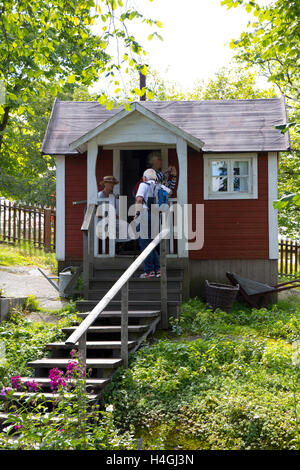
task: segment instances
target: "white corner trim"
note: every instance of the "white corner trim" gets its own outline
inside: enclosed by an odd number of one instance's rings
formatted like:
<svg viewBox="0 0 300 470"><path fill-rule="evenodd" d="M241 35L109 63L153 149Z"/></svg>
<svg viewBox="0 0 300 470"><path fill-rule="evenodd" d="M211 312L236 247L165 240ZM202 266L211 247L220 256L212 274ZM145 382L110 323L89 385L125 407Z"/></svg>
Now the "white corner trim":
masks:
<svg viewBox="0 0 300 470"><path fill-rule="evenodd" d="M188 239L185 235L186 233L185 226L188 226L188 220L185 220L185 217L187 217L187 213L185 213L184 209L188 203L188 172L187 163L188 165L187 156L187 143L183 138L178 137L176 146L177 150L177 155L179 167L179 178L177 192L177 201L179 208L183 216L177 218L177 224L181 223L181 227L177 227L178 237L178 258L184 258L188 257Z"/></svg>
<svg viewBox="0 0 300 470"><path fill-rule="evenodd" d="M56 259L59 261L65 261L65 155L57 155L56 158Z"/></svg>
<svg viewBox="0 0 300 470"><path fill-rule="evenodd" d="M208 200L249 199L258 199L258 172L257 153L241 153L233 154L235 153L210 154L203 154L204 164L204 200ZM211 193L209 188L210 186L211 173L210 170L210 162L214 160L224 160L222 159L239 160L251 160L251 168L250 181L251 191L247 193L239 192L235 192L229 193L225 192L215 193Z"/></svg>
<svg viewBox="0 0 300 470"><path fill-rule="evenodd" d="M268 155L268 211L269 239L269 259L278 259L278 211L273 207L273 203L278 197L278 160L276 152L269 152Z"/></svg>
<svg viewBox="0 0 300 470"><path fill-rule="evenodd" d="M98 189L97 185L96 174L96 166L98 154L98 147L97 143L95 139L88 142L87 161L87 204L93 204L97 202Z"/></svg>
<svg viewBox="0 0 300 470"><path fill-rule="evenodd" d="M120 194L120 149L113 149L113 176L115 176L119 182L119 184L116 184L114 187L114 194Z"/></svg>

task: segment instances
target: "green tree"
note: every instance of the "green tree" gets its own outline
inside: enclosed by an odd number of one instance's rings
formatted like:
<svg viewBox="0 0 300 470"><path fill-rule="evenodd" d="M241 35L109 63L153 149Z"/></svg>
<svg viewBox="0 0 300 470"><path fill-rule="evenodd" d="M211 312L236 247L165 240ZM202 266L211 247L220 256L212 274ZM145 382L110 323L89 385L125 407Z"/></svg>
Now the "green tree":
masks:
<svg viewBox="0 0 300 470"><path fill-rule="evenodd" d="M0 194L12 198L23 199L30 194L36 193L37 181L40 177L40 194L44 189L43 184L53 186L53 162L50 157L38 157L47 118L49 117L49 106L53 101L53 97L61 93L72 95L79 86L88 87L101 78L102 88L109 82L113 85L116 96L120 87L120 72L125 69L141 69L146 75L147 69L141 66L141 58L145 52L143 48L129 32L128 23L139 20L151 26L162 26L159 21L148 19L130 6L128 2L124 6L121 0L84 0L54 0L50 2L45 0L0 0L0 81L6 92L0 103ZM115 101L103 91L97 98L110 109L114 106ZM133 99L136 95L134 90L129 90L127 99ZM122 58L119 51L124 51Z"/></svg>
<svg viewBox="0 0 300 470"><path fill-rule="evenodd" d="M215 75L214 77L206 81L198 82L191 94L190 99L217 100L238 99L252 99L273 97L275 96L275 92L273 88L266 90L260 89L257 84L257 76L258 74L252 71L245 71L242 67L230 68L222 67Z"/></svg>
<svg viewBox="0 0 300 470"><path fill-rule="evenodd" d="M158 71L153 70L150 66L147 75L147 88L152 94L151 99L160 101L181 100L215 100L238 99L244 99L267 98L277 96L273 86L268 89L260 89L257 83L258 72L246 71L240 66L234 67L223 67L218 70L213 77L206 80L198 80L191 90L183 90L177 83L162 79ZM130 76L131 79L130 84L133 88L138 86L138 77L133 72Z"/></svg>
<svg viewBox="0 0 300 470"><path fill-rule="evenodd" d="M55 191L55 158L48 155L42 155L40 150L50 116L53 104L53 97L50 91L45 88L44 93L44 97L37 100L29 100L28 103L33 112L28 112L26 108L21 117L13 113L6 129L6 138L3 146L10 157L9 170L2 175L2 180L1 195L17 200L38 204L48 205L53 203L51 196ZM74 89L69 89L59 92L57 96L60 100L77 101L83 101L96 100L96 95L91 95L86 86L81 86Z"/></svg>
<svg viewBox="0 0 300 470"><path fill-rule="evenodd" d="M280 199L275 205L279 210L279 221L282 232L286 235L299 237L300 229L299 203L300 195L299 155L300 147L300 78L299 73L300 51L300 28L299 24L300 10L299 2L292 0L277 0L266 6L260 6L258 2L243 0L222 0L222 4L229 8L241 6L245 7L248 13L253 13L256 21L248 23L249 31L243 32L239 39L232 39L230 46L237 51L235 58L239 63L244 64L250 68L254 66L272 83L284 94L287 100L288 122L281 126L277 126L279 132L290 131L293 153L283 154L280 162L279 183L279 195Z"/></svg>

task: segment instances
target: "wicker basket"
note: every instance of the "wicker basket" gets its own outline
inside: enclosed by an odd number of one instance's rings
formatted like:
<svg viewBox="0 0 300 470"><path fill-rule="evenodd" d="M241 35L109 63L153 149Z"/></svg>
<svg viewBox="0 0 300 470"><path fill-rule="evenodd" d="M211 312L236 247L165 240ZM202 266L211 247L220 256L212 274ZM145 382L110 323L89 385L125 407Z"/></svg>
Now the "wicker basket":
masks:
<svg viewBox="0 0 300 470"><path fill-rule="evenodd" d="M239 285L233 286L225 284L211 283L206 280L205 282L206 302L215 310L219 308L229 313L236 298L239 289Z"/></svg>

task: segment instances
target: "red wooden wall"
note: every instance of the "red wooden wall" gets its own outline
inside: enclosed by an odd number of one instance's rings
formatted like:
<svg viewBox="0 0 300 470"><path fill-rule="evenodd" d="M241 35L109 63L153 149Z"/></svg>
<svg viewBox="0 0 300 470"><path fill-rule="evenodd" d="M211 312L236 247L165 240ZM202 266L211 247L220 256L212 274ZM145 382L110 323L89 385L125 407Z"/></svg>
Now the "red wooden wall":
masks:
<svg viewBox="0 0 300 470"><path fill-rule="evenodd" d="M190 251L189 258L194 259L269 259L268 209L268 153L258 153L258 199L232 200L203 200L203 184L204 176L202 155L196 152L190 151L188 155L188 202L192 204L204 204L204 245L201 251ZM193 213L193 223L196 217Z"/></svg>
<svg viewBox="0 0 300 470"><path fill-rule="evenodd" d="M267 153L259 153L258 158L258 199L238 200L203 200L203 158L201 154L190 150L188 156L188 202L192 204L204 204L204 218L205 222L204 237L204 245L202 250L190 252L190 259L269 259L268 211L268 158ZM66 259L82 259L83 254L81 226L84 215L85 204L73 206L73 201L85 200L87 196L87 187L86 154L66 157L65 171L66 189L66 238L65 243ZM104 175L113 175L113 151L103 151L98 159L96 169L96 177L99 184ZM169 149L169 165L174 165L178 168L176 149ZM193 221L196 217L194 212Z"/></svg>
<svg viewBox="0 0 300 470"><path fill-rule="evenodd" d="M66 219L65 232L65 255L66 259L82 259L83 255L83 239L81 231L81 227L84 216L84 211L87 204L82 204L73 206L73 201L87 200L87 169L86 154L80 155L67 156L65 160L65 183L66 187L65 194L65 215ZM113 155L112 151L102 151L98 157L96 168L96 175L99 191L101 188L99 184L103 177L107 175L112 175L113 171Z"/></svg>

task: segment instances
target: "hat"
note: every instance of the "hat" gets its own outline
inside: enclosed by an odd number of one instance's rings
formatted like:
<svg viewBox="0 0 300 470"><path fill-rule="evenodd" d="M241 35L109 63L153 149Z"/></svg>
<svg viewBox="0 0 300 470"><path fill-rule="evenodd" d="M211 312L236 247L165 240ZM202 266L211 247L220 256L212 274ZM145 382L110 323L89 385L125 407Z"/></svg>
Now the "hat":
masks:
<svg viewBox="0 0 300 470"><path fill-rule="evenodd" d="M103 176L103 180L100 183L100 185L104 185L105 182L109 182L114 184L115 185L119 183L119 181L113 176L105 176L104 178Z"/></svg>

